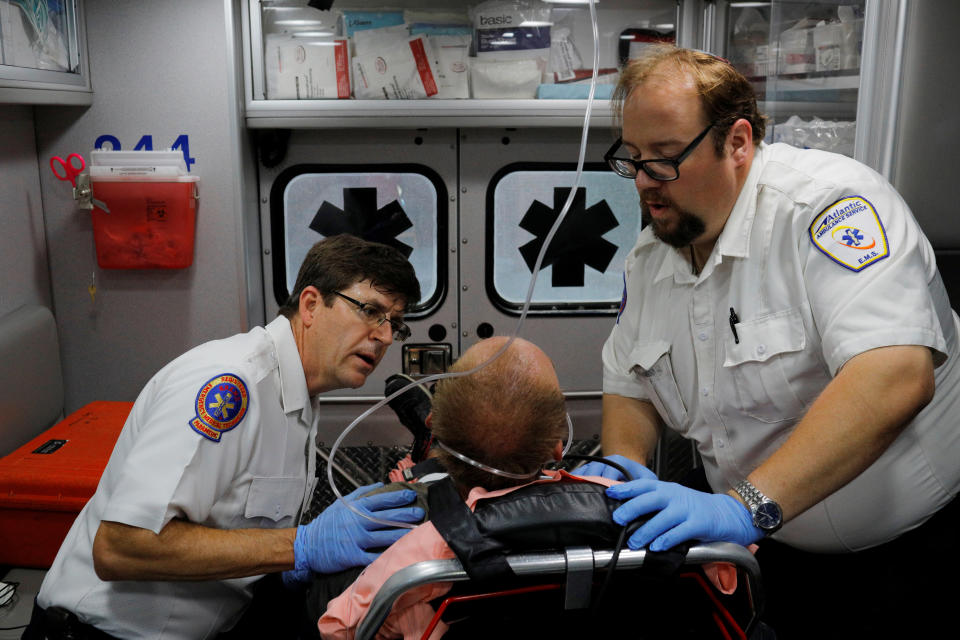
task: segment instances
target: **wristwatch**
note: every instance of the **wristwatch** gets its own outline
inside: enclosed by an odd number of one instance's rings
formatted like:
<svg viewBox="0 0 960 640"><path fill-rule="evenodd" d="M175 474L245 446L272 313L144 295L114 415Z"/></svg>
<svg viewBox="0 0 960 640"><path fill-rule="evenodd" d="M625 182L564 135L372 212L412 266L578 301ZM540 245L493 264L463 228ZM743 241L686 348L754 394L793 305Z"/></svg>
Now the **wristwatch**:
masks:
<svg viewBox="0 0 960 640"><path fill-rule="evenodd" d="M782 510L778 503L770 499L762 493L748 480L744 479L736 485L735 490L746 504L751 513L753 525L763 531L764 535L768 536L779 530L783 523Z"/></svg>

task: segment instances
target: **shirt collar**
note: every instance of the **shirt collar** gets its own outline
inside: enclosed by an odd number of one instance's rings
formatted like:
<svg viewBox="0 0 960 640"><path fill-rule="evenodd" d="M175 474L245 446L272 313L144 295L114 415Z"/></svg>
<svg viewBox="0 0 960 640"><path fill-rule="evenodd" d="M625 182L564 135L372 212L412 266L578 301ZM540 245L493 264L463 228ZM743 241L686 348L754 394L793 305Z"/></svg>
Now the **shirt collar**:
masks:
<svg viewBox="0 0 960 640"><path fill-rule="evenodd" d="M749 257L749 240L756 213L757 192L760 176L763 170L767 147L763 142L755 150L750 170L734 206L717 242L717 249L714 253L714 262L719 262L723 256L740 257Z"/></svg>
<svg viewBox="0 0 960 640"><path fill-rule="evenodd" d="M744 257L749 256L749 239L756 213L756 193L763 168L767 147L765 143L761 143L756 149L749 173L717 242L716 250L712 253L713 264L719 263L723 256ZM662 242L654 236L651 226L647 225L639 235L635 250L656 243L662 244L666 251L654 278L654 282L673 276L677 283L692 283L697 281L698 277L692 273L688 255L684 253L686 248L676 249Z"/></svg>
<svg viewBox="0 0 960 640"><path fill-rule="evenodd" d="M274 343L278 359L281 388L281 396L284 411L287 415L301 410L301 419L308 425L312 424L313 406L308 391L302 363L289 320L281 315L271 322L265 328Z"/></svg>
<svg viewBox="0 0 960 640"><path fill-rule="evenodd" d="M677 283L694 283L698 277L692 274L689 261L681 252L688 249L676 249L664 243L654 236L651 225L647 225L641 232L634 250L638 250L649 245L656 244L662 246L663 250L660 254L662 258L653 281L657 282L663 279L673 277Z"/></svg>

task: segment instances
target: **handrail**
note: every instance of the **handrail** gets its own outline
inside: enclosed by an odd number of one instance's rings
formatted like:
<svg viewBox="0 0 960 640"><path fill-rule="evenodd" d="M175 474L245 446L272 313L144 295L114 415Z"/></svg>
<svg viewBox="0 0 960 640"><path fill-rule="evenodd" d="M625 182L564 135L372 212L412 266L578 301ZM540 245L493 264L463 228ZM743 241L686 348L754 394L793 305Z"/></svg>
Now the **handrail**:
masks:
<svg viewBox="0 0 960 640"><path fill-rule="evenodd" d="M391 610L395 600L408 590L421 585L439 582L465 582L470 579L458 559L423 560L396 572L381 586L364 618L358 626L356 638L362 640L373 638ZM726 542L712 542L692 546L686 556L686 563L700 565L715 562L728 562L743 570L747 576L749 592L752 599L754 611L758 614L762 609L761 577L759 565L751 552L743 546ZM562 550L554 552L538 552L511 554L505 559L517 576L561 574L566 572L565 554ZM637 568L643 565L647 554L646 550L635 551L624 549L620 553L616 568L621 569ZM608 566L613 555L613 550L593 550L594 569L602 569Z"/></svg>

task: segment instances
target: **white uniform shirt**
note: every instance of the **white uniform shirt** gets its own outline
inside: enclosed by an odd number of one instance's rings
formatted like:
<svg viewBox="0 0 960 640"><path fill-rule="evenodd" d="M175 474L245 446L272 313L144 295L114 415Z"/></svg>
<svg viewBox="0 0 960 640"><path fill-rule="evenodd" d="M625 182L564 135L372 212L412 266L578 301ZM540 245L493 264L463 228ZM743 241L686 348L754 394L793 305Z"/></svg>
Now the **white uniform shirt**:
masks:
<svg viewBox="0 0 960 640"><path fill-rule="evenodd" d="M934 352L936 396L871 467L844 487L786 524L774 537L799 548L817 551L854 551L885 542L924 521L957 493L960 482L960 374L957 337L958 319L950 307L930 246L903 200L883 178L865 166L839 155L775 144L759 146L745 185L699 278L681 253L656 239L647 226L626 261L625 306L603 349L604 392L651 401L667 426L696 441L711 485L723 493L747 476L784 442L798 421L843 364L858 353L889 345L925 345ZM731 308L738 321L731 329Z"/></svg>
<svg viewBox="0 0 960 640"><path fill-rule="evenodd" d="M150 380L138 398L123 429L94 496L77 517L43 583L38 599L41 607L60 606L111 635L126 638L210 638L233 625L250 599L251 584L261 576L217 581L186 582L100 581L94 573L91 548L101 520L113 521L158 532L174 517L218 529L296 527L303 507L310 500L315 484L315 459L312 445L316 436L316 408L309 396L301 362L288 319L280 316L266 327L196 347L167 365ZM198 402L215 407L217 388L204 395L208 381L223 381L225 373L237 377L248 394L245 413L238 417L237 391L241 385L233 385L225 420L219 423ZM198 430L191 426L198 417L207 420Z"/></svg>

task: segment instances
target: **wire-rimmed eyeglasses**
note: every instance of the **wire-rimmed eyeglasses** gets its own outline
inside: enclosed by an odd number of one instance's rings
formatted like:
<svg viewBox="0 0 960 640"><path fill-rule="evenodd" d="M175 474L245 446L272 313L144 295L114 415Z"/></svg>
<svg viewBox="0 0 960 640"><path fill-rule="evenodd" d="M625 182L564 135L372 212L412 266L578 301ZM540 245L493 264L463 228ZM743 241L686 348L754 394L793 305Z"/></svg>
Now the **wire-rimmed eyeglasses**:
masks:
<svg viewBox="0 0 960 640"><path fill-rule="evenodd" d="M411 330L404 322L390 318L379 308L374 304L359 301L340 292L332 292L336 295L356 306L356 310L359 316L369 325L376 328L382 326L385 322L389 322L392 330L393 339L399 342L405 341L411 334Z"/></svg>
<svg viewBox="0 0 960 640"><path fill-rule="evenodd" d="M622 138L618 138L616 141L604 155L604 159L613 171L624 178L635 179L641 169L652 179L663 182L677 180L679 176L679 166L696 148L713 126L711 122L678 156L671 158L657 158L645 160L635 160L631 158L615 157L614 153L622 146Z"/></svg>

